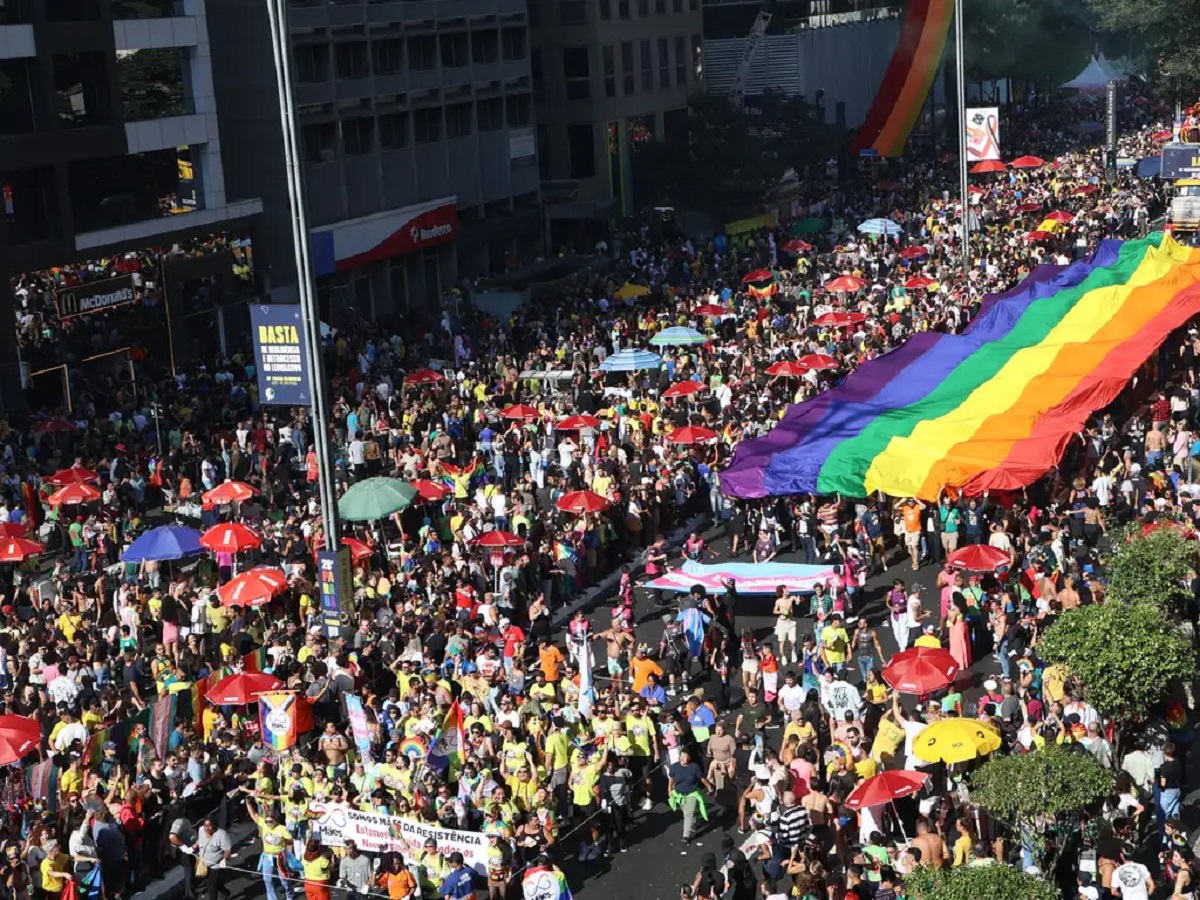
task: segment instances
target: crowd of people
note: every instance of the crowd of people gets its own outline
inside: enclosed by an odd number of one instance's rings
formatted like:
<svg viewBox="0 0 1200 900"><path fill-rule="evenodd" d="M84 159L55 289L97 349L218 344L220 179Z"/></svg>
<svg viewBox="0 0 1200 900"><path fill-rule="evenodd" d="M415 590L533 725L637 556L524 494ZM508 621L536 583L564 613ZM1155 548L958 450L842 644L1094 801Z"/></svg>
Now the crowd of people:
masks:
<svg viewBox="0 0 1200 900"><path fill-rule="evenodd" d="M745 839L712 839L685 894L700 898L897 898L914 866L1040 865L1030 842L1004 842L972 809L961 769L926 765L912 744L925 726L955 715L990 719L1008 753L1051 742L1076 743L1114 769L1113 801L1096 815L1108 823L1094 872L1079 873L1079 896L1139 898L1169 876L1179 897L1191 896L1193 861L1177 818L1183 748L1147 744L1119 760L1076 683L1037 659L1037 633L1062 610L1104 601L1098 551L1107 527L1153 510L1192 519L1196 335L1182 336L1156 361L1154 398L1132 393L1096 419L1052 476L1015 498L957 498L922 504L798 497L737 504L720 495L720 469L740 440L766 432L788 404L811 397L919 331L962 331L989 292L1005 290L1040 262L1070 262L1106 237L1138 235L1163 206L1162 188L1125 170L1107 183L1100 151L1063 126L1071 111L1055 106L1006 114L1007 145L1048 162L973 181L972 266L964 279L955 164L919 158L850 185L814 184L804 204L828 229L789 250L786 225L737 240L627 235L614 241L608 267L498 321L465 305L423 335L368 322L342 322L325 347L339 491L380 474L417 484L418 499L381 522L343 527L354 544L354 585L336 634L324 622L314 554L324 546L311 416L259 405L250 349L170 377L85 395L69 416L57 410L5 435L0 528L42 539L47 551L0 573L0 687L4 712L35 718L59 777L48 791L10 804L3 886L15 898L101 890L115 897L178 865L186 897L218 898L239 866L262 876L268 898L327 900L333 887L391 897L515 897L526 875L565 863L577 874L641 841L667 841L638 825L666 804L682 813L682 851L707 837L705 820L735 820ZM284 753L265 743L254 709L211 706L175 720L163 758L139 739L88 752L90 736L144 709L157 695L240 670L261 647L265 670L311 702L316 730ZM736 587L716 596L698 589L672 605L637 590L641 579L713 554L697 531L676 548L667 538L699 515L726 522L732 557L836 563L838 576L807 598L779 592L769 636L739 626ZM122 564L121 552L145 530L196 504L203 526L238 520L260 538L247 554L202 554L182 564ZM950 686L915 709L882 680L885 646L946 646L963 670L994 654L998 671L979 698ZM398 851L329 843L318 821L341 808L487 836L481 868L433 840ZM931 773L917 799L892 811L845 805L858 782L898 764ZM987 543L1035 574L1033 587L964 576L941 564L949 549ZM696 327L711 339L703 345L660 348L662 367L610 375L601 364L673 325ZM281 568L288 587L258 606L237 606L219 588L252 564ZM865 614L867 577L926 565L939 565L936 599L899 577L886 594L882 621ZM1122 108L1121 156L1147 156L1164 113L1142 100ZM60 274L23 277L19 327L30 342L54 341L37 305ZM1147 820L1171 854L1154 875L1125 855L1125 839ZM608 610L555 627L562 610L605 577L620 578ZM93 471L98 500L51 505L55 471ZM455 707L462 713L461 759L446 768L431 764ZM833 357L835 367L774 378L767 365L813 352ZM235 504L201 503L204 494L231 481L249 484L255 496ZM1056 209L1072 214L1060 232L1030 244L1023 236ZM262 851L239 857L231 832L247 820L256 824ZM854 225L879 215L901 226L898 239L863 237ZM371 746L357 746L345 698L363 700ZM752 296L741 277L760 267L773 270L773 295ZM825 311L864 312L855 329L814 325ZM864 278L867 287L847 296L824 287L842 273ZM671 436L683 426L712 429L714 440L682 443ZM663 626L639 625L638 604L658 603ZM564 496L587 490L597 507L562 509ZM516 538L495 549L479 539L510 531ZM931 280L924 289L902 287L914 273Z"/></svg>

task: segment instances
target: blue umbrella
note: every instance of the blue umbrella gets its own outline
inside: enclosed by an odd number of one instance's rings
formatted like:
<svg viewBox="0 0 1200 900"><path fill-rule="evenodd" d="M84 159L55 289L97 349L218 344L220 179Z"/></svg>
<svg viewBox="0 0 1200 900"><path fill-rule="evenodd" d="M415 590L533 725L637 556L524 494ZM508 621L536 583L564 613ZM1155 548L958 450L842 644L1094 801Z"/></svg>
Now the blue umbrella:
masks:
<svg viewBox="0 0 1200 900"><path fill-rule="evenodd" d="M626 349L608 357L601 363L600 370L604 372L630 372L661 367L663 361L661 357L649 351L638 349Z"/></svg>
<svg viewBox="0 0 1200 900"><path fill-rule="evenodd" d="M200 544L200 534L193 529L183 526L160 526L145 533L136 539L122 554L121 561L132 563L179 559L185 556L200 554L205 551Z"/></svg>
<svg viewBox="0 0 1200 900"><path fill-rule="evenodd" d="M709 340L705 335L694 329L682 326L668 327L651 338L648 342L656 346L690 346L704 344Z"/></svg>
<svg viewBox="0 0 1200 900"><path fill-rule="evenodd" d="M902 233L902 228L895 222L891 220L883 218L874 218L865 221L859 224L857 230L862 233L872 235L885 235L893 237L898 236Z"/></svg>
<svg viewBox="0 0 1200 900"><path fill-rule="evenodd" d="M1162 155L1156 155L1143 158L1136 163L1135 173L1138 178L1148 178L1160 176L1162 172Z"/></svg>

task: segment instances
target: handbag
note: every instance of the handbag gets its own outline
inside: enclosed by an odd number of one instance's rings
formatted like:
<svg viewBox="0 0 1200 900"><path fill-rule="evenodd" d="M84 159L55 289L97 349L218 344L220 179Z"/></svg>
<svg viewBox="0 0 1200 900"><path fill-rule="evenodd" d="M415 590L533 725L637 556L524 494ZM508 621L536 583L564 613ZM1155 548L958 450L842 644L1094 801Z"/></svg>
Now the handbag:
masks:
<svg viewBox="0 0 1200 900"><path fill-rule="evenodd" d="M205 878L209 873L209 867L203 859L198 857L196 861L194 874L196 878Z"/></svg>

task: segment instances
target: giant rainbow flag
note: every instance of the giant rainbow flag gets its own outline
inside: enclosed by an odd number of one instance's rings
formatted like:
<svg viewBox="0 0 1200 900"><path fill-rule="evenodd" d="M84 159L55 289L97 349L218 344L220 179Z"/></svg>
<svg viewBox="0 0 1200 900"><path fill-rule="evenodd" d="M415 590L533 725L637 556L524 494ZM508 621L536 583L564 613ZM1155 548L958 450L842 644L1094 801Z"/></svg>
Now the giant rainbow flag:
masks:
<svg viewBox="0 0 1200 900"><path fill-rule="evenodd" d="M1184 247L1161 233L1136 241L1106 241L1089 257L1066 267L1040 266L1011 291L989 298L971 327L961 335L922 332L882 357L865 364L837 388L791 408L770 434L741 443L721 480L724 492L742 498L814 492L862 497L876 491L933 500L944 485L973 494L1028 485L1050 470L1091 413L1107 405L1172 331L1200 312L1200 250Z"/></svg>
<svg viewBox="0 0 1200 900"><path fill-rule="evenodd" d="M911 0L902 23L898 42L879 89L852 145L853 150L873 149L882 157L902 156L909 136L919 116L940 65L955 7L955 0Z"/></svg>

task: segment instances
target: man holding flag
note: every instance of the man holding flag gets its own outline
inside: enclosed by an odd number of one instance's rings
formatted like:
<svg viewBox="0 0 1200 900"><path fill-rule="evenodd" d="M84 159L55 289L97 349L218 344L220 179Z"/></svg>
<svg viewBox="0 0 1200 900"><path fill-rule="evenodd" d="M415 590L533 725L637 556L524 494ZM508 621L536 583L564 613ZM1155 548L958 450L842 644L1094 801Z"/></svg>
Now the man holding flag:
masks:
<svg viewBox="0 0 1200 900"><path fill-rule="evenodd" d="M457 700L449 707L434 741L427 754L426 763L444 778L450 780L456 779L462 768L463 760L463 716L460 704Z"/></svg>

